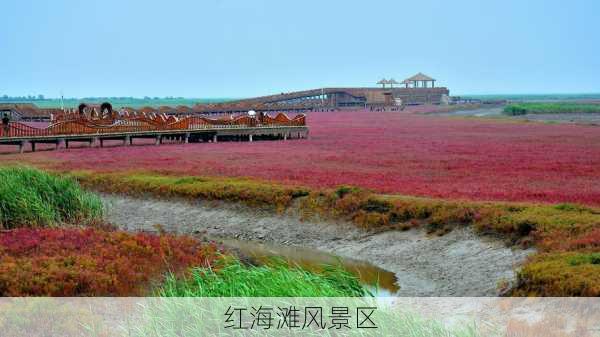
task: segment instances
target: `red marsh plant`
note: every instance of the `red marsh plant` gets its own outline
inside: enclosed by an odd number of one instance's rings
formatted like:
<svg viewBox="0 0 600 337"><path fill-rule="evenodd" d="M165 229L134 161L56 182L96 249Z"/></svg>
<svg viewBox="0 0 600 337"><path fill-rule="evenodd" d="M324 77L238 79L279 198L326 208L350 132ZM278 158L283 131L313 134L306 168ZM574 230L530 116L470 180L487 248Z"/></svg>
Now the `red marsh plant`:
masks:
<svg viewBox="0 0 600 337"><path fill-rule="evenodd" d="M0 296L126 296L147 295L153 282L160 283L165 275L182 273L192 267L210 267L219 257L220 250L213 244L202 243L190 237L168 235L134 234L118 231L104 231L96 229L60 228L48 228L38 229L22 228L1 232L0 237Z"/></svg>
<svg viewBox="0 0 600 337"><path fill-rule="evenodd" d="M307 120L310 127L310 139L285 141L221 142L214 144L144 145L129 147L86 148L30 153L22 155L4 155L3 159L29 163L58 170L87 170L101 172L151 171L157 173L198 176L247 177L287 184L300 185L316 188L350 185L370 189L380 193L469 200L524 201L552 203L567 202L591 205L600 205L600 137L597 126L512 122L478 119L434 117L403 112L339 111L310 113Z"/></svg>

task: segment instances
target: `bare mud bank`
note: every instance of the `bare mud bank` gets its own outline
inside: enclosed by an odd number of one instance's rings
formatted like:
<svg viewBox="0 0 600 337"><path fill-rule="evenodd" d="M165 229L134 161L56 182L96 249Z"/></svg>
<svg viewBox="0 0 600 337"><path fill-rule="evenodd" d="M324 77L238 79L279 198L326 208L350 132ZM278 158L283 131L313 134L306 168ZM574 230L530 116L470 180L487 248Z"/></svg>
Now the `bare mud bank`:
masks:
<svg viewBox="0 0 600 337"><path fill-rule="evenodd" d="M552 113L548 114L529 114L511 117L515 119L520 119L532 121L538 121L560 123L592 124L596 125L600 124L600 113L557 113L553 114Z"/></svg>
<svg viewBox="0 0 600 337"><path fill-rule="evenodd" d="M172 200L142 199L116 195L102 195L107 208L107 220L124 229L135 231L157 231L157 225L169 232L202 235L215 238L245 240L308 248L337 255L341 257L364 261L395 274L400 288L396 295L403 296L496 296L498 282L515 280L514 269L533 251L507 248L500 240L478 236L469 228L459 228L441 237L427 235L423 230L395 231L376 233L362 230L349 223L326 221L301 221L298 217L288 214L275 214L267 210L253 209L241 205L201 201L191 203L183 200Z"/></svg>

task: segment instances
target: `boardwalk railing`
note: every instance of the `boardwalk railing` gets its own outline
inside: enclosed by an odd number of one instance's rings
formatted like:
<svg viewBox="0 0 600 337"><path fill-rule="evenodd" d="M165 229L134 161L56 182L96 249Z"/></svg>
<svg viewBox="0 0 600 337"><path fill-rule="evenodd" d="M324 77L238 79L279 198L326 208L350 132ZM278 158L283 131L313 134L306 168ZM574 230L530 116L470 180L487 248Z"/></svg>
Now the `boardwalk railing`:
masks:
<svg viewBox="0 0 600 337"><path fill-rule="evenodd" d="M198 116L190 116L182 118L171 116L167 117L163 115L123 116L107 118L90 119L83 117L73 117L55 122L44 128L38 128L17 122L12 122L0 129L0 139L47 137L78 135L96 135L119 134L134 132L177 131L204 129L245 128L306 126L306 117L303 113L292 118L280 112L274 117L260 114L256 116L245 115L223 119L214 119Z"/></svg>

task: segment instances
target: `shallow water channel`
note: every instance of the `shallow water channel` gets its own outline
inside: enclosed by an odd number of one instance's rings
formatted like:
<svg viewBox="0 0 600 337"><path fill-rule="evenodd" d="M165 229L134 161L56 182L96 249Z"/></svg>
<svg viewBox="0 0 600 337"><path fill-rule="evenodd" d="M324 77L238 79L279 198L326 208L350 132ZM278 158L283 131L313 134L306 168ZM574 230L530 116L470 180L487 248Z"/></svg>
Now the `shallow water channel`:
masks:
<svg viewBox="0 0 600 337"><path fill-rule="evenodd" d="M155 232L159 227L168 232L194 235L198 237L223 241L225 246L257 261L277 256L308 268L317 268L325 264L341 264L350 271L358 275L365 284L378 285L377 295L418 296L495 296L498 292L497 286L499 282L512 281L515 277L515 270L532 251L507 247L499 240L478 235L470 227L460 227L442 236L429 235L422 228L405 231L391 231L376 233L363 230L348 222L325 220L301 220L294 213L276 214L269 210L252 208L237 204L218 202L155 199L151 197L137 198L119 195L102 195L107 208L106 220L126 230Z"/></svg>
<svg viewBox="0 0 600 337"><path fill-rule="evenodd" d="M375 266L367 262L350 258L344 258L328 253L313 249L293 246L287 246L251 241L247 241L232 239L214 239L230 249L239 252L242 256L251 259L253 263L264 264L272 263L274 259L283 261L291 266L299 266L306 270L317 272L322 271L325 266L338 266L355 275L366 288L372 293L377 296L390 296L397 293L400 289L397 283L397 279L394 273Z"/></svg>

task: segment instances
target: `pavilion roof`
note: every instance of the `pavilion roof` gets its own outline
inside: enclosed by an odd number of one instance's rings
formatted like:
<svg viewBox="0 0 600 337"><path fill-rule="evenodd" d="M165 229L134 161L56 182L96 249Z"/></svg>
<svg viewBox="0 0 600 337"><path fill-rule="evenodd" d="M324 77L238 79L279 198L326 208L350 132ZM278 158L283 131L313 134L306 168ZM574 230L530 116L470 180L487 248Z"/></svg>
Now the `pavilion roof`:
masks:
<svg viewBox="0 0 600 337"><path fill-rule="evenodd" d="M402 82L405 83L406 81L410 82L417 81L434 81L436 80L420 72L415 75L406 79L406 80Z"/></svg>

